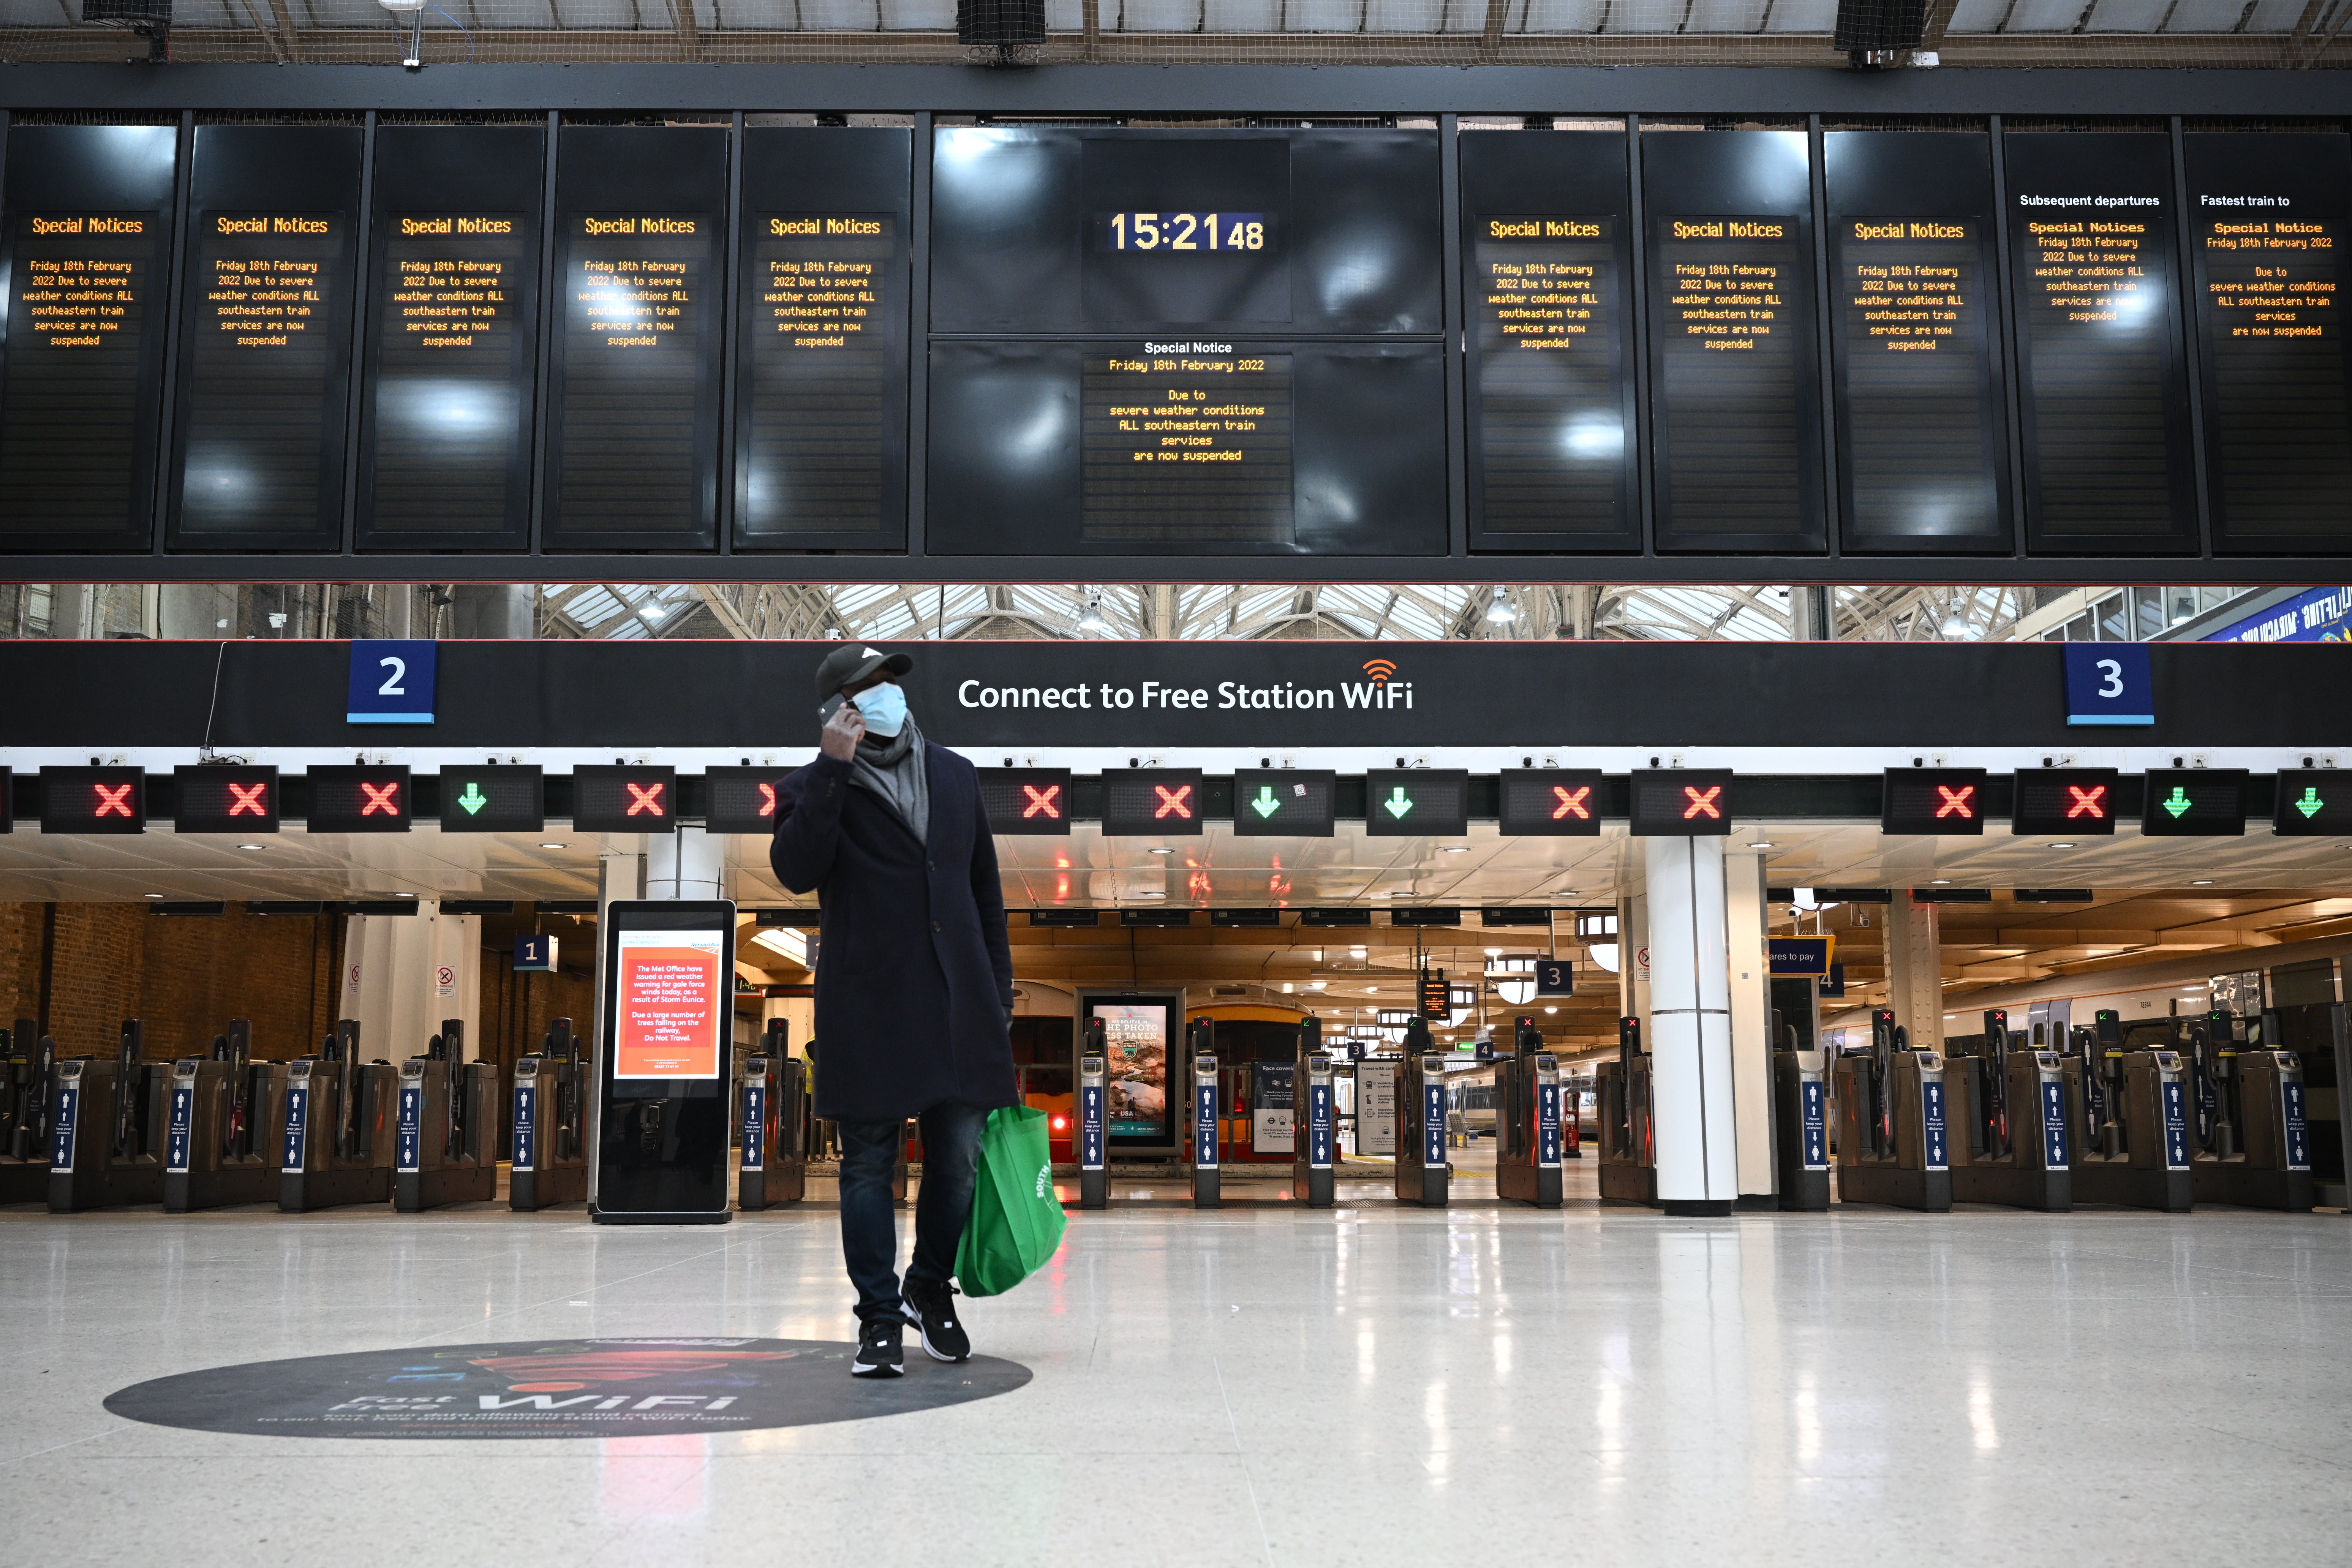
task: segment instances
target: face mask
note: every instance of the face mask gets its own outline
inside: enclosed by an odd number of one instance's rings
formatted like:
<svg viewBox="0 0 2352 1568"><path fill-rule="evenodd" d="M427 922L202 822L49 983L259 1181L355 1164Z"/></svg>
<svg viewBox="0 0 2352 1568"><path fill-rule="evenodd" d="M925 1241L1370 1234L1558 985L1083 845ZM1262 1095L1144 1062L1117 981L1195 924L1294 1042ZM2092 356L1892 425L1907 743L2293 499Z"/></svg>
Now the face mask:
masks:
<svg viewBox="0 0 2352 1568"><path fill-rule="evenodd" d="M908 708L903 689L895 684L884 683L856 694L852 700L863 714L867 730L877 736L887 738L898 735L908 716Z"/></svg>

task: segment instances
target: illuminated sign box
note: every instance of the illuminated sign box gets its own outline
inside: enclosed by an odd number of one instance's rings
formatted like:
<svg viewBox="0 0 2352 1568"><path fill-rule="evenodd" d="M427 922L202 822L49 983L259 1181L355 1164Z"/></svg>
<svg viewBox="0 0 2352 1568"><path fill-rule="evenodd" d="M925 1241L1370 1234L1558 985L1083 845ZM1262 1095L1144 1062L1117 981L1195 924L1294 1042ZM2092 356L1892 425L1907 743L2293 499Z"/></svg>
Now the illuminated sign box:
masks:
<svg viewBox="0 0 2352 1568"><path fill-rule="evenodd" d="M1235 772L1234 796L1234 832L1236 837L1331 837L1336 833L1335 773L1328 770L1276 770L1245 769Z"/></svg>
<svg viewBox="0 0 2352 1568"><path fill-rule="evenodd" d="M412 820L412 779L409 766L383 764L311 767L306 775L310 798L305 824L310 832L364 833L409 831Z"/></svg>
<svg viewBox="0 0 2352 1568"><path fill-rule="evenodd" d="M1633 774L1631 780L1630 833L1634 837L1697 836L1728 836L1732 818L1732 773L1730 770L1653 770Z"/></svg>
<svg viewBox="0 0 2352 1568"><path fill-rule="evenodd" d="M143 772L138 768L123 766L58 766L40 769L43 795L41 831L57 834L143 834L147 821Z"/></svg>
<svg viewBox="0 0 2352 1568"><path fill-rule="evenodd" d="M782 780L797 770L773 765L758 767L741 766L710 768L705 775L709 795L705 819L707 831L718 834L768 836L773 833L778 819L779 799Z"/></svg>
<svg viewBox="0 0 2352 1568"><path fill-rule="evenodd" d="M2021 769L2016 773L2011 832L2014 836L2108 836L2114 834L2118 773L2115 769Z"/></svg>
<svg viewBox="0 0 2352 1568"><path fill-rule="evenodd" d="M2144 837L2238 837L2245 832L2247 770L2239 769L2153 770L2146 774L2140 828Z"/></svg>
<svg viewBox="0 0 2352 1568"><path fill-rule="evenodd" d="M1066 769L976 769L983 806L991 830L998 835L1067 837L1073 815L1071 771Z"/></svg>
<svg viewBox="0 0 2352 1568"><path fill-rule="evenodd" d="M440 826L443 832L535 833L544 830L544 771L538 765L511 764L472 767L445 767L440 775Z"/></svg>
<svg viewBox="0 0 2352 1568"><path fill-rule="evenodd" d="M198 764L174 768L177 805L173 818L175 831L182 834L278 833L280 829L279 780L278 767L243 764L226 766Z"/></svg>
<svg viewBox="0 0 2352 1568"><path fill-rule="evenodd" d="M2352 829L2352 774L2328 770L2281 770L2276 778L2273 830L2277 836L2322 836L2341 834Z"/></svg>
<svg viewBox="0 0 2352 1568"><path fill-rule="evenodd" d="M1602 775L1599 770L1507 770L1500 774L1500 833L1506 837L1534 836L1598 836L1601 830Z"/></svg>
<svg viewBox="0 0 2352 1568"><path fill-rule="evenodd" d="M1202 833L1203 775L1199 769L1133 769L1105 773L1102 830L1106 836L1196 837Z"/></svg>
<svg viewBox="0 0 2352 1568"><path fill-rule="evenodd" d="M1390 769L1367 771L1366 828L1367 837L1458 837L1466 833L1468 777L1466 770Z"/></svg>
<svg viewBox="0 0 2352 1568"><path fill-rule="evenodd" d="M1986 769L1888 769L1883 775L1881 830L1889 835L1948 836L1981 836L1984 831Z"/></svg>
<svg viewBox="0 0 2352 1568"><path fill-rule="evenodd" d="M669 833L676 831L677 778L675 767L642 765L588 765L574 769L572 824L578 831Z"/></svg>

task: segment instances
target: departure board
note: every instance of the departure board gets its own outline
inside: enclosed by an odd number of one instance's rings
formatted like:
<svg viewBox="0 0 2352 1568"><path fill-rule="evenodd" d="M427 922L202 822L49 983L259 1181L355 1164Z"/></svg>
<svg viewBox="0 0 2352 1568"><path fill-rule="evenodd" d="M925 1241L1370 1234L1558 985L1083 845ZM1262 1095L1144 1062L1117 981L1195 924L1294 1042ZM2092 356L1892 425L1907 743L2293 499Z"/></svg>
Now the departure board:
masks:
<svg viewBox="0 0 2352 1568"><path fill-rule="evenodd" d="M1821 479L1819 389L1812 302L1810 159L1803 133L1773 132L1645 133L1643 143L1649 222L1654 489L1659 544L1669 549L1819 549L1826 544Z"/></svg>
<svg viewBox="0 0 2352 1568"><path fill-rule="evenodd" d="M171 127L71 127L18 128L8 137L5 215L0 225L8 293L5 342L0 343L0 538L15 548L86 549L97 546L144 546L151 538L165 314L161 306L170 252L169 221L177 135Z"/></svg>
<svg viewBox="0 0 2352 1568"><path fill-rule="evenodd" d="M1084 363L1082 537L1088 543L1149 542L1289 543L1293 533L1292 358L1220 342L1140 344L1127 352L1088 356Z"/></svg>
<svg viewBox="0 0 2352 1568"><path fill-rule="evenodd" d="M2352 181L2352 142L2340 133L2204 133L2185 138L2195 289L2202 358L2210 503L2216 550L2299 552L2352 549L2352 415L2340 253Z"/></svg>
<svg viewBox="0 0 2352 1568"><path fill-rule="evenodd" d="M1846 547L1856 551L2009 548L2005 407L2001 390L1990 138L1972 132L1839 132L1824 137L1825 181L1829 202L1841 495Z"/></svg>
<svg viewBox="0 0 2352 1568"><path fill-rule="evenodd" d="M747 132L744 149L736 411L735 538L744 547L889 548L904 542L912 135L898 128L758 128Z"/></svg>
<svg viewBox="0 0 2352 1568"><path fill-rule="evenodd" d="M406 548L520 548L528 545L530 496L530 458L536 354L545 134L540 127L397 127L379 132L367 363L358 504L361 544Z"/></svg>
<svg viewBox="0 0 2352 1568"><path fill-rule="evenodd" d="M1474 132L1462 137L1466 273L1463 289L1469 336L1472 458L1471 527L1474 545L1507 548L1622 549L1639 542L1633 487L1633 398L1624 336L1630 319L1628 185L1623 137L1605 132Z"/></svg>
<svg viewBox="0 0 2352 1568"><path fill-rule="evenodd" d="M545 518L548 542L561 548L661 548L716 542L719 324L724 319L719 243L725 213L727 133L720 128L567 127L562 134L558 177L560 317L551 379Z"/></svg>
<svg viewBox="0 0 2352 1568"><path fill-rule="evenodd" d="M2181 549L2194 544L2197 526L2185 371L2175 292L2174 213L2168 138L2158 133L2011 133L2005 146L2024 440L2023 464L2030 542L2041 548L2096 551Z"/></svg>
<svg viewBox="0 0 2352 1568"><path fill-rule="evenodd" d="M178 471L172 531L180 543L245 548L333 548L341 540L361 132L352 127L201 126L196 132L182 310Z"/></svg>

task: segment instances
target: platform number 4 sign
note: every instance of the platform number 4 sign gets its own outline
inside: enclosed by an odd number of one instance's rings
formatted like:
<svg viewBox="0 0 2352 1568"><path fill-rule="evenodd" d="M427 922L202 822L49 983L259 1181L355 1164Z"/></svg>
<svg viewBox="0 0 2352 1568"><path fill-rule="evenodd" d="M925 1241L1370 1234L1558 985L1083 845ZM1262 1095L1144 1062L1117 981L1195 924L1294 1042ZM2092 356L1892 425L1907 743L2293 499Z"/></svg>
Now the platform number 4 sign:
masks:
<svg viewBox="0 0 2352 1568"><path fill-rule="evenodd" d="M429 724L435 721L437 644L428 640L362 640L351 643L347 721L351 724Z"/></svg>
<svg viewBox="0 0 2352 1568"><path fill-rule="evenodd" d="M2068 724L2073 725L2152 725L2155 721L2153 690L2148 647L2139 643L2072 642L2063 645Z"/></svg>

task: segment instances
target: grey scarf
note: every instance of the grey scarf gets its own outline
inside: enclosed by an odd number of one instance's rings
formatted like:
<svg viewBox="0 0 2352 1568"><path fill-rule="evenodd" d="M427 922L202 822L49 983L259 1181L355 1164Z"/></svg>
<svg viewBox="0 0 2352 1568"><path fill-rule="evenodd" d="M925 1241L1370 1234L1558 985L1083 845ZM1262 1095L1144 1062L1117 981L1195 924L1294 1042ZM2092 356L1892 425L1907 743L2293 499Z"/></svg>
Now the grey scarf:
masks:
<svg viewBox="0 0 2352 1568"><path fill-rule="evenodd" d="M910 714L896 736L886 738L867 734L855 749L853 782L878 795L902 818L919 842L928 840L929 795L923 740Z"/></svg>

